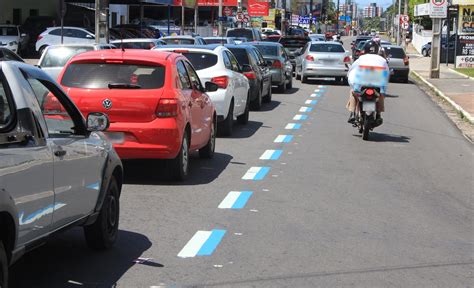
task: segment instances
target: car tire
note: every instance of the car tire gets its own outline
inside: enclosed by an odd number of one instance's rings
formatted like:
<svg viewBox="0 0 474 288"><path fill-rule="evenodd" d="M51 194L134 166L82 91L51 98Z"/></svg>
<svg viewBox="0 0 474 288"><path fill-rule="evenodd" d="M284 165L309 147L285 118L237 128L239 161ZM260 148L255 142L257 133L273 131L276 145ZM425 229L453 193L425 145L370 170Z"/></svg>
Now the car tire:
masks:
<svg viewBox="0 0 474 288"><path fill-rule="evenodd" d="M270 83L269 86L267 94L264 98L263 101L266 103L270 103L272 100L272 87Z"/></svg>
<svg viewBox="0 0 474 288"><path fill-rule="evenodd" d="M248 95L246 103L245 112L237 117L237 122L242 125L246 125L248 123L249 119L250 102L250 98Z"/></svg>
<svg viewBox="0 0 474 288"><path fill-rule="evenodd" d="M257 111L261 110L262 104L262 93L261 89L258 89L258 94L256 99L251 102L251 106L250 106L252 110Z"/></svg>
<svg viewBox="0 0 474 288"><path fill-rule="evenodd" d="M303 75L301 77L301 83L303 83L303 84L308 82L308 77Z"/></svg>
<svg viewBox="0 0 474 288"><path fill-rule="evenodd" d="M41 47L40 48L38 51L38 52L40 56L43 55L44 52L47 47L47 45L45 45Z"/></svg>
<svg viewBox="0 0 474 288"><path fill-rule="evenodd" d="M7 288L8 286L8 260L6 254L5 248L4 247L3 242L0 241L0 288Z"/></svg>
<svg viewBox="0 0 474 288"><path fill-rule="evenodd" d="M178 181L182 181L186 179L189 173L189 138L186 130L183 134L183 138L181 147L179 152L176 158L169 160L169 170L172 179Z"/></svg>
<svg viewBox="0 0 474 288"><path fill-rule="evenodd" d="M292 84L293 80L292 79L294 78L290 77L289 79L289 83L287 84L286 89L289 90L293 88L293 82Z"/></svg>
<svg viewBox="0 0 474 288"><path fill-rule="evenodd" d="M219 123L218 129L220 137L221 136L228 136L232 135L234 121L233 120L234 102L232 99L230 104L227 116L225 120Z"/></svg>
<svg viewBox="0 0 474 288"><path fill-rule="evenodd" d="M422 49L422 55L425 57L429 56L428 55L427 49Z"/></svg>
<svg viewBox="0 0 474 288"><path fill-rule="evenodd" d="M214 156L215 152L216 134L216 122L214 119L212 122L210 137L207 144L203 148L199 149L199 154L200 158L208 159L212 159Z"/></svg>
<svg viewBox="0 0 474 288"><path fill-rule="evenodd" d="M97 219L93 224L84 227L85 238L88 246L93 249L98 250L104 250L112 247L117 239L118 235L120 208L119 198L120 194L116 179L112 176L107 189L106 195Z"/></svg>

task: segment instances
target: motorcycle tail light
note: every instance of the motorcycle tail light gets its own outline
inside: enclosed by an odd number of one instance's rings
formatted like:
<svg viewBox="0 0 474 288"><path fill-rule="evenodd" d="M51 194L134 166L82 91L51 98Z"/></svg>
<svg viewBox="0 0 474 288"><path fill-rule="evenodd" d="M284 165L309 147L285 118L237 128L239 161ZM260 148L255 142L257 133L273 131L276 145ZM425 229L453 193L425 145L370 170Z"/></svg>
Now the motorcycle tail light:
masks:
<svg viewBox="0 0 474 288"><path fill-rule="evenodd" d="M156 109L155 114L160 118L165 118L176 117L178 114L178 100L176 99L160 99L159 103Z"/></svg>
<svg viewBox="0 0 474 288"><path fill-rule="evenodd" d="M229 80L228 76L220 76L216 77L213 77L210 81L218 85L220 89L221 88L226 89L228 85L228 80Z"/></svg>
<svg viewBox="0 0 474 288"><path fill-rule="evenodd" d="M364 93L367 99L369 99L369 100L373 98L375 91L372 89L366 89Z"/></svg>
<svg viewBox="0 0 474 288"><path fill-rule="evenodd" d="M282 65L281 61L277 60L275 60L272 65L272 68L282 68Z"/></svg>
<svg viewBox="0 0 474 288"><path fill-rule="evenodd" d="M310 55L308 55L304 58L309 61L314 61L314 57Z"/></svg>
<svg viewBox="0 0 474 288"><path fill-rule="evenodd" d="M343 61L345 63L349 63L351 60L349 56L346 56Z"/></svg>

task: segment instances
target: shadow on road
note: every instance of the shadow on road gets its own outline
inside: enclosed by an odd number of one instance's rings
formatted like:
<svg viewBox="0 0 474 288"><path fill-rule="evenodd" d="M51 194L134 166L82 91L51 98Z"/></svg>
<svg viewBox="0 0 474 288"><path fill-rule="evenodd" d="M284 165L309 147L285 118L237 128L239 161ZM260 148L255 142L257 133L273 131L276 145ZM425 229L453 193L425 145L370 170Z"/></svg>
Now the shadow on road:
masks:
<svg viewBox="0 0 474 288"><path fill-rule="evenodd" d="M288 89L283 93L277 91L276 88L273 88L272 90L273 92L271 93L284 95L286 94L290 94L289 95L298 93L299 89L300 88L296 88L294 87L290 89ZM295 81L297 80L292 80Z"/></svg>
<svg viewBox="0 0 474 288"><path fill-rule="evenodd" d="M170 173L167 169L165 161L161 160L144 160L124 161L124 172L125 175L124 184L151 185L171 185L180 186L206 184L213 182L226 169L233 157L226 154L216 152L213 159L200 159L197 153L192 153L190 163L188 180L182 182L176 181L171 181Z"/></svg>
<svg viewBox="0 0 474 288"><path fill-rule="evenodd" d="M375 132L371 132L369 136L369 142L384 142L405 143L409 143L411 138L409 137L398 135L388 134ZM359 134L355 134L352 136L361 137L363 136Z"/></svg>
<svg viewBox="0 0 474 288"><path fill-rule="evenodd" d="M231 136L224 137L224 138L231 139L249 138L251 137L262 127L263 123L261 122L253 121L249 120L249 122L245 125L235 125L234 128L233 132ZM216 145L219 145L219 141L217 141Z"/></svg>
<svg viewBox="0 0 474 288"><path fill-rule="evenodd" d="M94 251L87 247L83 236L82 229L79 227L52 238L46 245L27 254L17 263L13 266L10 275L10 288L28 287L33 288L40 287L57 288L70 287L114 287L115 283L134 265L146 265L156 267L163 267L163 265L152 261L139 264L133 262L153 245L146 236L128 231L120 230L118 240L114 247L106 251Z"/></svg>
<svg viewBox="0 0 474 288"><path fill-rule="evenodd" d="M278 107L281 103L280 101L273 100L269 103L264 103L259 111L253 111L256 112L267 112L272 111Z"/></svg>

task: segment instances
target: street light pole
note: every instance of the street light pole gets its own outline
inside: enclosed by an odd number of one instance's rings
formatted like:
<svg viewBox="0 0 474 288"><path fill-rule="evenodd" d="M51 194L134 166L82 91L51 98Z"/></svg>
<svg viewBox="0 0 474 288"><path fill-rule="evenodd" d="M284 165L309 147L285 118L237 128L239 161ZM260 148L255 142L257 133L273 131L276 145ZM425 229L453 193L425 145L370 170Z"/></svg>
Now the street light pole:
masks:
<svg viewBox="0 0 474 288"><path fill-rule="evenodd" d="M218 26L218 36L223 36L223 24L221 20L222 18L221 19L223 12L223 1L221 0L219 0L218 17L219 17Z"/></svg>
<svg viewBox="0 0 474 288"><path fill-rule="evenodd" d="M340 5L339 0L337 0L336 15L336 35L339 31L339 3Z"/></svg>
<svg viewBox="0 0 474 288"><path fill-rule="evenodd" d="M185 5L184 1L186 0L182 0L181 13L181 35L184 35L185 15Z"/></svg>
<svg viewBox="0 0 474 288"><path fill-rule="evenodd" d="M401 0L398 0L398 14L397 23L398 21L397 26L397 45L400 45L400 23L401 7Z"/></svg>

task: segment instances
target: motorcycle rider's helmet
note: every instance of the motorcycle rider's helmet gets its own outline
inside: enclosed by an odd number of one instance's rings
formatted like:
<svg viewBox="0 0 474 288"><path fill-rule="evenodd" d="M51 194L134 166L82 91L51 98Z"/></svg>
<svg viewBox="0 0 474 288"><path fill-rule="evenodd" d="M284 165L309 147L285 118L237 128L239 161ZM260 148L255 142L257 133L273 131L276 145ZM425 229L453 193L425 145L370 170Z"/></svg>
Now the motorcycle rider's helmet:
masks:
<svg viewBox="0 0 474 288"><path fill-rule="evenodd" d="M369 40L364 46L364 54L378 54L380 46L375 42L373 40Z"/></svg>

